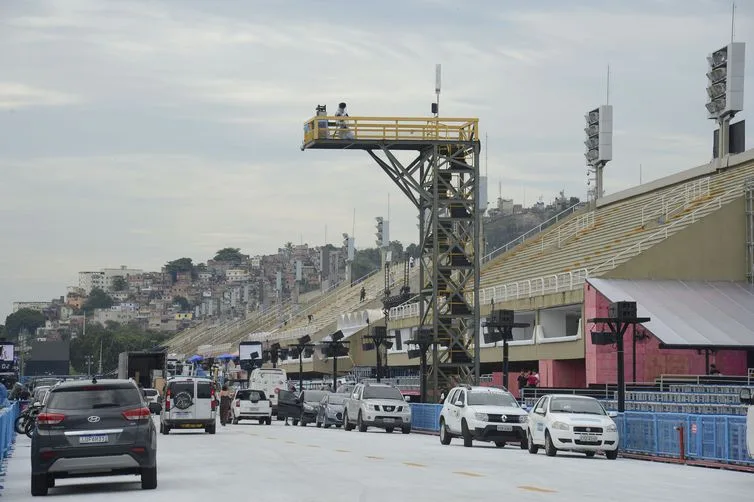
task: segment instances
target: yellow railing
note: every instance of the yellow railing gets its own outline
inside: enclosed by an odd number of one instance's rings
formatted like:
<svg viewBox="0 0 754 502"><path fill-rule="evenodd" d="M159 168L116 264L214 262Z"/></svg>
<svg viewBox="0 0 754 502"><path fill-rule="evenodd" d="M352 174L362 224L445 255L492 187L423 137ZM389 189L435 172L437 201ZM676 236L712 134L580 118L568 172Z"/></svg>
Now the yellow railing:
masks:
<svg viewBox="0 0 754 502"><path fill-rule="evenodd" d="M304 145L317 141L330 140L353 140L404 141L451 141L466 142L478 140L478 118L442 118L424 117L420 118L370 117L352 117L316 116L304 123Z"/></svg>

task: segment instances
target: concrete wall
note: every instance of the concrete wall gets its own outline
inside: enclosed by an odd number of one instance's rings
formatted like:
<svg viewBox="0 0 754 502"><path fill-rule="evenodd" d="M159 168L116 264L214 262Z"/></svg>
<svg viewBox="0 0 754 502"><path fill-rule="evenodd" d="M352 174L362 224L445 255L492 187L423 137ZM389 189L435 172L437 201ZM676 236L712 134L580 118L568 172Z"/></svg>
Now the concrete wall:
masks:
<svg viewBox="0 0 754 502"><path fill-rule="evenodd" d="M586 387L585 360L583 359L565 360L541 360L539 363L540 387Z"/></svg>
<svg viewBox="0 0 754 502"><path fill-rule="evenodd" d="M637 382L652 382L662 374L683 374L702 375L706 373L705 364L705 356L695 350L673 349L659 349L660 341L652 335L650 339L637 343ZM617 383L617 357L615 347L611 345L603 346L592 345L589 333L592 330L601 331L602 327L587 323L585 332L586 374L586 384ZM747 351L733 351L727 350L711 355L710 362L715 364L724 375L747 375ZM608 316L609 300L589 284L585 284L585 292L584 319ZM625 361L624 374L627 382L633 381L632 367L633 363L632 342L633 331L629 328L624 337Z"/></svg>
<svg viewBox="0 0 754 502"><path fill-rule="evenodd" d="M656 245L604 275L607 278L634 279L643 279L722 280L733 280L740 281L746 279L746 259L745 226L746 222L744 198L742 197L724 206L719 210Z"/></svg>

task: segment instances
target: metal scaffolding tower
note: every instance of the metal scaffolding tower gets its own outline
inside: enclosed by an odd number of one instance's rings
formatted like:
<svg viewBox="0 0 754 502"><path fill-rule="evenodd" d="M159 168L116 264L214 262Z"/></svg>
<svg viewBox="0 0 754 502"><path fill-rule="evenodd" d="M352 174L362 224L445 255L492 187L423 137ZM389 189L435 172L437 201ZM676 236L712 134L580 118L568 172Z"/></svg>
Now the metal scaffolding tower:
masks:
<svg viewBox="0 0 754 502"><path fill-rule="evenodd" d="M318 115L306 122L302 149L353 149L365 150L418 209L421 247L419 304L420 318L419 330L430 327L435 341L428 369L434 396L439 395L438 390L460 382L475 383L479 382L480 348L480 316L479 301L481 214L479 210L480 190L478 119L441 118L437 117L408 118L328 116ZM401 162L395 154L399 152L414 152L409 162Z"/></svg>

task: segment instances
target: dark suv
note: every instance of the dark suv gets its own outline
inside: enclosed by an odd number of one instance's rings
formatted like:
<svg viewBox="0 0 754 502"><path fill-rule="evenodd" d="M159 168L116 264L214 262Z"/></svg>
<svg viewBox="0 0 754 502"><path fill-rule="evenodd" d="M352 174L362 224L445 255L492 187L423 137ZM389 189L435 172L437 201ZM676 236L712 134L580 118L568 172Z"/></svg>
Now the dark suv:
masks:
<svg viewBox="0 0 754 502"><path fill-rule="evenodd" d="M31 465L31 492L33 496L47 495L48 488L54 487L56 478L126 475L140 475L142 489L154 489L157 485L156 450L156 428L151 419L151 414L136 384L130 380L93 380L63 382L51 388L45 407L37 418L37 427L32 438Z"/></svg>

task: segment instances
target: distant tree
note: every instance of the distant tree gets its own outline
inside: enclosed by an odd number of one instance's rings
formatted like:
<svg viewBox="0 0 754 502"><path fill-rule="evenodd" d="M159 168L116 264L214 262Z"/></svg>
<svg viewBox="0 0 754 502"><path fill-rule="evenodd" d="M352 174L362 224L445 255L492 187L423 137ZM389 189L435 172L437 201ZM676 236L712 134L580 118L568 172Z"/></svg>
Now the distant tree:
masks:
<svg viewBox="0 0 754 502"><path fill-rule="evenodd" d="M572 206L578 204L580 201L581 200L577 197L573 197L572 195L569 200L569 206Z"/></svg>
<svg viewBox="0 0 754 502"><path fill-rule="evenodd" d="M13 340L17 340L21 332L25 330L31 333L35 332L37 328L45 325L45 317L41 312L30 309L21 309L5 318L5 331L9 339Z"/></svg>
<svg viewBox="0 0 754 502"><path fill-rule="evenodd" d="M205 272L207 269L207 265L204 263L200 263L195 266L195 270L198 272Z"/></svg>
<svg viewBox="0 0 754 502"><path fill-rule="evenodd" d="M196 277L197 273L191 258L179 258L179 259L168 262L165 266L166 273L170 274L173 282L177 281L177 274L183 272L191 272L192 278Z"/></svg>
<svg viewBox="0 0 754 502"><path fill-rule="evenodd" d="M352 279L356 280L361 278L373 271L379 269L381 265L381 251L377 248L368 248L361 250L357 250L354 257L354 261L352 267Z"/></svg>
<svg viewBox="0 0 754 502"><path fill-rule="evenodd" d="M113 287L114 291L119 292L124 291L128 288L128 284L126 280L123 276L116 276L113 280Z"/></svg>
<svg viewBox="0 0 754 502"><path fill-rule="evenodd" d="M215 261L230 263L239 263L243 261L244 255L240 252L240 248L232 248L228 247L222 249L217 252L214 258Z"/></svg>
<svg viewBox="0 0 754 502"><path fill-rule="evenodd" d="M176 303L180 305L180 308L181 312L185 312L190 310L191 309L191 305L187 298L186 298L182 296L175 296L174 298L173 296L173 301L174 305Z"/></svg>
<svg viewBox="0 0 754 502"><path fill-rule="evenodd" d="M404 259L404 249L403 244L399 241L395 240L390 242L388 250L392 252L392 259L393 263L405 260Z"/></svg>
<svg viewBox="0 0 754 502"><path fill-rule="evenodd" d="M107 309L113 306L115 302L106 292L98 288L93 288L83 305L83 310L87 315L91 315L95 309Z"/></svg>
<svg viewBox="0 0 754 502"><path fill-rule="evenodd" d="M411 243L406 248L406 254L415 258L420 258L421 254L421 250L417 244Z"/></svg>
<svg viewBox="0 0 754 502"><path fill-rule="evenodd" d="M290 241L288 241L285 245L285 249L288 254L292 254L293 248L293 243Z"/></svg>

